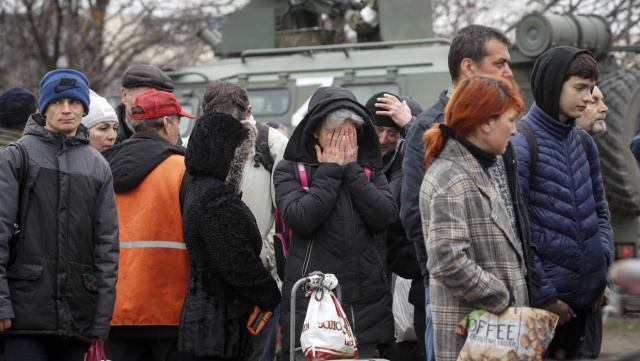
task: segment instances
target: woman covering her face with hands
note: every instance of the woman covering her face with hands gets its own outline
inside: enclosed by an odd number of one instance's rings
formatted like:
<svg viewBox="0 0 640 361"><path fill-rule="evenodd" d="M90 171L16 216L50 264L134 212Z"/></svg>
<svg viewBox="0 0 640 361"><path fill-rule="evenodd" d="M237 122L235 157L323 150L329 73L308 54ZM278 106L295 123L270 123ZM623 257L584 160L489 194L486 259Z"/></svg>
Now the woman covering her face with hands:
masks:
<svg viewBox="0 0 640 361"><path fill-rule="evenodd" d="M285 222L294 232L285 266L285 276L282 293L282 316L283 334L288 334L293 326L299 341L309 299L301 292L297 292L296 309L296 325L290 325L290 300L291 288L296 281L314 271L335 274L342 288L342 305L358 341L358 349L361 357L374 357L377 344L393 342L393 321L389 277L384 270L382 249L374 241L374 234L381 232L397 218L398 210L383 172L377 131L366 108L360 105L349 90L338 87L320 87L311 98L308 112L293 133L286 148L283 161L279 162L274 172L274 180L277 207ZM301 171L308 179L308 190L301 185ZM284 338L284 351L289 349L288 338Z"/></svg>

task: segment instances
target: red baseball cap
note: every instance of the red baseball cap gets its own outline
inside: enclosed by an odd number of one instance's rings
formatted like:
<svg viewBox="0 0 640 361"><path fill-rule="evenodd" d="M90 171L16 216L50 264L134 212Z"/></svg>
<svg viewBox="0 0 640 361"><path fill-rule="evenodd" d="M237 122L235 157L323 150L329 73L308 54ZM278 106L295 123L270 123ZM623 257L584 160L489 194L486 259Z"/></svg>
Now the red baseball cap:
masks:
<svg viewBox="0 0 640 361"><path fill-rule="evenodd" d="M139 120L161 118L166 116L177 115L193 119L196 117L183 111L178 101L172 93L151 88L136 98L132 107L132 115L134 119Z"/></svg>

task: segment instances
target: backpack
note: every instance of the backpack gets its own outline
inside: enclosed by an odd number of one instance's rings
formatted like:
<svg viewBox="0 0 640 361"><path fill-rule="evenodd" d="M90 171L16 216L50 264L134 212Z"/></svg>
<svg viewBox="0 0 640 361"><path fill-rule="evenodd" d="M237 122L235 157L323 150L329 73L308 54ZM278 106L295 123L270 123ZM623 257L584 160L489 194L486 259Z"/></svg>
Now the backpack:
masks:
<svg viewBox="0 0 640 361"><path fill-rule="evenodd" d="M289 253L289 248L293 239L293 231L287 225L277 209L275 211L275 228L276 232L274 236L274 246L277 272L280 279L284 280L285 261ZM296 167L300 183L305 191L309 191L309 179L307 175L307 171L304 163L297 162ZM364 166L365 173L368 179L371 180L371 168Z"/></svg>
<svg viewBox="0 0 640 361"><path fill-rule="evenodd" d="M28 163L29 165L28 155L23 145L17 142L13 142L4 147L6 148L12 146L17 148L21 155L21 165L19 175L19 180L18 213L14 225L14 231L9 243L10 247L10 251L9 266L13 263L17 254L17 247L19 242L20 226L20 222L22 210L21 203L22 205L22 199L26 185L28 173Z"/></svg>
<svg viewBox="0 0 640 361"><path fill-rule="evenodd" d="M522 133L525 137L529 146L530 158L530 175L534 174L536 169L537 163L538 152L536 139L533 130L529 124L523 121L519 121L516 125L517 130ZM581 139L582 144L588 159L588 153L590 149L590 144L584 132L578 129L578 133Z"/></svg>
<svg viewBox="0 0 640 361"><path fill-rule="evenodd" d="M258 168L261 163L263 167L271 173L272 173L274 164L274 160L271 154L268 140L269 126L265 124L256 121L257 135L255 146L254 167Z"/></svg>

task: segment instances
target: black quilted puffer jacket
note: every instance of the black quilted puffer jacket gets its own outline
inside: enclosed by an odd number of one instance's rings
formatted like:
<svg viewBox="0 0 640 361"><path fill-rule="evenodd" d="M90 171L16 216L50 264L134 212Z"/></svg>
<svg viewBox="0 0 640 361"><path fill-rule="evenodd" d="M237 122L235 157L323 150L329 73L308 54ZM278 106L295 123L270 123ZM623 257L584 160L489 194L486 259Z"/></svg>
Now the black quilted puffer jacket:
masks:
<svg viewBox="0 0 640 361"><path fill-rule="evenodd" d="M393 319L391 310L392 300L384 269L384 256L376 245L374 235L384 231L397 217L398 211L383 171L377 132L368 112L347 89L335 87L326 87L317 89L310 101L309 111L292 135L282 160L273 172L277 207L288 226L293 230L293 237L285 267L285 277L283 285L282 315L283 335L290 333L290 294L293 284L299 279L314 271L335 274L342 288L342 305L353 328L359 344L375 344L393 342ZM313 135L321 124L326 114L336 109L349 109L362 117L366 122L358 131L358 161L342 166L336 163L318 163L314 147L317 142ZM298 341L308 302L302 292L298 292L296 304L296 339ZM309 191L302 189L297 163L304 163L309 181ZM285 336L284 341L287 350L289 340ZM370 169L370 177L365 172L365 166Z"/></svg>

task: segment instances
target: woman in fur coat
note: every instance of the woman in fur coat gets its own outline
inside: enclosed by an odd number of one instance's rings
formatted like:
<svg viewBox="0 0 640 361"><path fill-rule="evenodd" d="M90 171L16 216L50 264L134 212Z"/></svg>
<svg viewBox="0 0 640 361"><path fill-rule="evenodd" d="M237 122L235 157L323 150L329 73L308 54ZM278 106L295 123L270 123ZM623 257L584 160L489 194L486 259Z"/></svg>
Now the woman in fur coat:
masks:
<svg viewBox="0 0 640 361"><path fill-rule="evenodd" d="M185 160L187 171L194 177L188 185L183 213L184 240L188 250L192 275L181 315L179 346L181 351L192 354L195 360L236 360L251 354L251 337L245 325L254 305L265 311L274 311L280 300L280 293L275 281L264 267L259 257L262 241L255 219L247 206L241 200L240 189L244 164L255 142L255 127L246 127L232 116L222 113L208 113L199 118L189 140Z"/></svg>

